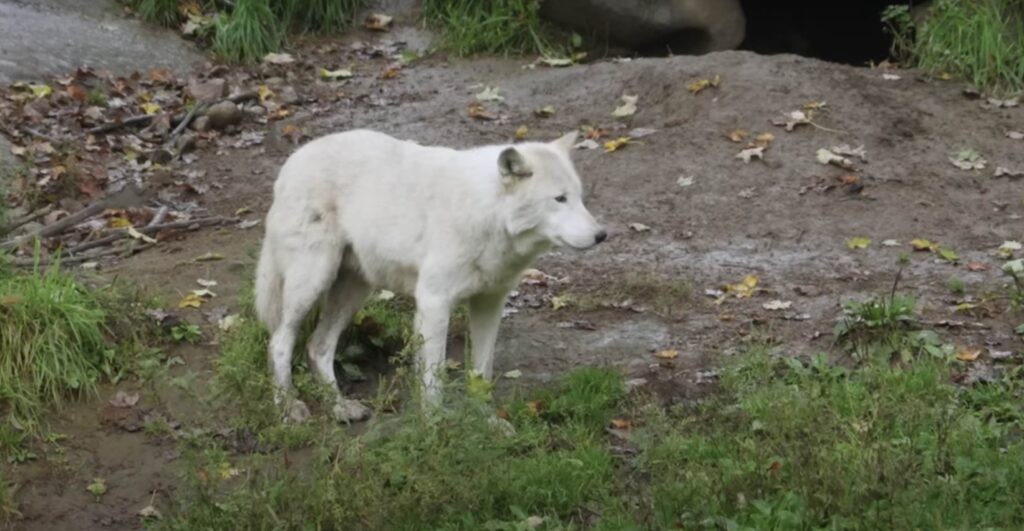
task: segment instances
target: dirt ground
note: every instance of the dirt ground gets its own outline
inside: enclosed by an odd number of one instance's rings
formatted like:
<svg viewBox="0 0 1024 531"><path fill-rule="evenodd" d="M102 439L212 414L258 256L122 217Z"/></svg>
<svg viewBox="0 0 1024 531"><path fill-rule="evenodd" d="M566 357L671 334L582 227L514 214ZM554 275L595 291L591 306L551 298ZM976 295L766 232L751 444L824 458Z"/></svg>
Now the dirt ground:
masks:
<svg viewBox="0 0 1024 531"><path fill-rule="evenodd" d="M795 56L724 52L705 56L603 61L567 68L524 68L524 59L445 60L435 57L408 65L394 80L360 75L342 88L349 95L328 109L294 119L312 135L366 127L422 143L461 147L512 141L517 128L527 126L529 139L548 140L584 125L606 128L613 139L639 127L656 130L616 151L579 149L574 156L588 191L588 207L609 226L609 241L588 252L551 251L535 267L554 278L543 285L524 285L512 302L500 333L496 371L522 370L522 378L506 385L535 385L581 365L615 366L657 388L667 402L690 400L707 390L722 359L751 339L774 342L779 352L796 355L832 350L832 328L841 315L840 302L889 290L901 253L911 256L899 289L918 298L923 314L951 344L1019 351L1012 321L989 295L1002 286L996 249L1004 240L1022 240L1024 204L1019 181L992 177L996 166L1024 169L1024 144L1004 133L1024 130L1024 108L992 108L964 94L961 82L932 79L917 71L893 71L900 79L884 79L886 71L827 63ZM139 529L138 510L151 503L165 512L175 494L175 443L126 429L133 422L106 402L118 390L139 390L143 401L130 414L160 413L187 431L205 413L200 402L179 389L143 387L127 382L61 412L54 430L66 435L60 452L43 449L44 458L13 468L23 516L18 529ZM216 305L238 311L238 294L249 281L263 227L231 227L200 230L120 262L103 264L102 273L158 291L173 305L204 277L218 281ZM276 124L263 145L223 151L201 150L194 165L222 187L211 187L200 201L211 213L230 215L245 206L261 217L269 205L274 174L292 148ZM194 376L192 390L209 380L218 348L212 343L167 352L186 361L173 374ZM726 137L736 129L775 135L763 158L745 163L735 156L747 146ZM816 150L844 144L865 147L866 161L854 157L852 170L816 162ZM466 114L480 85L500 87L504 102L487 104L501 119L483 122ZM814 101L828 102L808 124L789 132L770 121ZM759 291L747 299L729 295L718 305L715 292L748 276L757 275ZM955 168L947 158L963 148L973 148L989 161L985 169L972 171ZM956 265L928 252L913 252L909 241L922 237L959 253ZM624 94L638 95L636 114L619 120L610 116ZM109 490L100 504L83 488L95 477L105 477ZM215 328L198 309L182 312L214 338ZM686 84L720 75L721 85L693 94ZM953 295L946 284L952 276L963 280L967 295ZM208 252L221 253L224 261L193 263L190 259ZM867 249L850 249L846 242L855 236L872 239ZM678 350L675 360L658 361L655 351ZM537 117L535 108L554 106L554 116ZM784 310L765 309L774 300L792 303ZM967 313L954 311L964 301L978 305Z"/></svg>

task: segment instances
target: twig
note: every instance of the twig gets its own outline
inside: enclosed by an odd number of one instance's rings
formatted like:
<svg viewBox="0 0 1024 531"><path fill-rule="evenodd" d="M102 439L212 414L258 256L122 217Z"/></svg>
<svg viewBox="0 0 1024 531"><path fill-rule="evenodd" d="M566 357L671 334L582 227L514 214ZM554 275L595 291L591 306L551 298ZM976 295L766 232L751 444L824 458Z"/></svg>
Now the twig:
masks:
<svg viewBox="0 0 1024 531"><path fill-rule="evenodd" d="M57 139L34 129L28 128L24 128L24 130L33 136L40 138L47 141L51 143L58 143Z"/></svg>
<svg viewBox="0 0 1024 531"><path fill-rule="evenodd" d="M0 229L0 235L4 235L9 233L28 223L35 221L50 213L55 207L51 204L36 211L11 221L12 222Z"/></svg>
<svg viewBox="0 0 1024 531"><path fill-rule="evenodd" d="M181 120L168 137L167 143L170 144L185 130L195 117L198 114L205 111L209 106L208 104L203 104L197 103L192 108Z"/></svg>
<svg viewBox="0 0 1024 531"><path fill-rule="evenodd" d="M126 247L112 247L93 254L73 257L63 257L58 260L37 260L33 257L16 258L10 261L11 264L19 267L48 266L54 263L60 263L61 265L82 263L97 258L119 254L127 251L130 255L139 252L155 245L147 242L140 245Z"/></svg>
<svg viewBox="0 0 1024 531"><path fill-rule="evenodd" d="M84 131L88 134L93 134L104 133L124 127L138 125L146 125L158 115L140 115L109 123L100 125ZM219 102L228 101L236 103L258 98L258 93L253 91L236 94ZM188 113L184 113L171 118L171 122L179 126L200 106L196 105Z"/></svg>
<svg viewBox="0 0 1024 531"><path fill-rule="evenodd" d="M186 229L194 226L198 228L203 226L229 223L238 221L238 218L212 217L192 220L173 222L161 224L150 224L140 229L136 229L139 233L148 234L171 229ZM75 255L84 251L105 245L123 238L129 236L129 229L117 229L108 235L98 239L81 243L67 250L68 255Z"/></svg>
<svg viewBox="0 0 1024 531"><path fill-rule="evenodd" d="M165 205L160 207L150 222L145 227L152 227L159 224L163 222L170 208Z"/></svg>
<svg viewBox="0 0 1024 531"><path fill-rule="evenodd" d="M140 200L135 190L126 187L126 189L98 201L73 214L66 217L52 224L43 227L31 233L0 243L0 249L10 249L17 248L23 243L36 238L40 239L59 234L68 228L81 222L110 208L122 208L138 204Z"/></svg>

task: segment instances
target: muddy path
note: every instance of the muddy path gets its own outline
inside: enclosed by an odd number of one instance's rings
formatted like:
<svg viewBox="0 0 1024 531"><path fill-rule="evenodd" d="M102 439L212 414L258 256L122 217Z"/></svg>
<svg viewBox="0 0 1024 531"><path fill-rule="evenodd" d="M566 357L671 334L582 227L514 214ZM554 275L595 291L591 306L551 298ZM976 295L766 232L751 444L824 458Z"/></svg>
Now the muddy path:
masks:
<svg viewBox="0 0 1024 531"><path fill-rule="evenodd" d="M654 131L613 152L582 148L574 157L588 189L588 207L609 226L610 240L587 253L553 250L535 264L548 278L523 285L511 302L499 338L496 372L520 369L522 377L503 386L535 386L579 366L615 366L657 388L667 403L695 398L708 388L722 359L752 340L772 343L779 352L797 355L832 350L832 328L841 315L841 302L889 290L901 253L911 257L899 289L917 297L924 320L935 323L948 343L1019 351L1013 320L996 294L1001 292L999 244L1024 238L1024 204L1019 181L992 177L995 167L1024 168L1024 144L1004 133L1024 130L1024 108L994 108L964 95L960 82L935 80L917 72L860 68L795 57L726 52L697 57L604 61L562 69L523 68L530 61L486 59L456 61L428 58L406 67L394 79L380 79L374 66L341 88L350 95L318 113L299 113L291 121L313 136L354 128L371 128L422 143L463 147L513 141L517 129L526 125L528 139L548 140L585 125L608 130L599 144L643 127ZM56 429L66 435L66 451L14 468L24 518L18 529L138 529L137 511L151 503L165 511L174 495L176 453L173 439L128 431L106 404L116 390L136 390L143 396L139 414L159 413L185 431L212 416L198 397L219 350L215 342L167 351L184 362L171 375L188 378L182 386L140 387L128 382L59 414ZM103 274L157 290L172 304L196 287L196 278L216 279L218 297L208 308L181 312L215 338L215 325L203 314L218 306L237 313L239 295L249 282L263 227L231 227L200 230L119 262L104 264ZM260 218L269 205L273 177L292 147L276 124L262 145L223 151L201 150L195 163L215 183L201 200L210 213L228 215L244 207ZM851 170L817 162L817 150L845 144L864 148L865 160L851 155ZM467 112L481 86L499 87L504 100L485 105L496 120L479 120ZM826 102L813 119L789 132L770 121L813 102ZM952 153L973 148L989 161L984 170L961 170L948 161ZM735 156L761 132L774 135L762 158L745 163ZM918 237L937 242L960 255L955 264L931 252L914 252L908 242ZM83 488L96 476L107 477L110 493L98 504ZM751 297L718 292L752 274L758 279ZM636 113L623 119L610 116L624 94L638 96ZM721 84L693 94L687 83L717 76ZM946 285L952 276L964 282L966 294L953 294ZM190 259L213 251L225 259L196 263ZM850 249L849 239L870 238L868 248ZM744 129L750 137L737 144L728 135ZM548 105L556 109L550 117L539 117L534 110ZM677 350L673 360L658 360L654 352ZM974 305L968 312L955 311L963 301Z"/></svg>

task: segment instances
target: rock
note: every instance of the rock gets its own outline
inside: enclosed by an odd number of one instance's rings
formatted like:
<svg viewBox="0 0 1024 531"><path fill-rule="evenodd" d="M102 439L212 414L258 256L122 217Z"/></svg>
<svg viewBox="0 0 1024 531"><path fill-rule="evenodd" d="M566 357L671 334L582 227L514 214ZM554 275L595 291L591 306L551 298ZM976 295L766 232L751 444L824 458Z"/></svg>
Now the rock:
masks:
<svg viewBox="0 0 1024 531"><path fill-rule="evenodd" d="M302 100L293 86L283 86L278 91L278 98L281 103L287 105L293 105L298 103Z"/></svg>
<svg viewBox="0 0 1024 531"><path fill-rule="evenodd" d="M164 149L157 149L147 153L147 159L153 163L156 164L166 165L174 159L174 155L171 151Z"/></svg>
<svg viewBox="0 0 1024 531"><path fill-rule="evenodd" d="M209 120L207 116L199 116L193 120L193 121L190 125L193 130L199 132L204 132L210 130L210 125Z"/></svg>
<svg viewBox="0 0 1024 531"><path fill-rule="evenodd" d="M280 77L271 77L264 80L265 85L272 90L276 91L280 88L285 85L285 80Z"/></svg>
<svg viewBox="0 0 1024 531"><path fill-rule="evenodd" d="M227 96L228 88L226 81L221 78L209 79L211 80L202 81L195 79L190 79L187 88L187 93L194 99L199 102L211 102L218 101Z"/></svg>
<svg viewBox="0 0 1024 531"><path fill-rule="evenodd" d="M179 136L175 142L175 150L180 154L188 153L195 150L197 141L196 135L187 133Z"/></svg>
<svg viewBox="0 0 1024 531"><path fill-rule="evenodd" d="M650 47L664 51L666 47L676 54L697 54L737 48L746 36L745 17L739 0L561 0L556 2L542 2L540 12L542 17L587 35L596 35L634 49Z"/></svg>
<svg viewBox="0 0 1024 531"><path fill-rule="evenodd" d="M244 116L244 112L235 103L228 101L223 101L212 106L206 111L205 116L209 122L209 128L217 130L222 130L230 126L239 124L242 120Z"/></svg>

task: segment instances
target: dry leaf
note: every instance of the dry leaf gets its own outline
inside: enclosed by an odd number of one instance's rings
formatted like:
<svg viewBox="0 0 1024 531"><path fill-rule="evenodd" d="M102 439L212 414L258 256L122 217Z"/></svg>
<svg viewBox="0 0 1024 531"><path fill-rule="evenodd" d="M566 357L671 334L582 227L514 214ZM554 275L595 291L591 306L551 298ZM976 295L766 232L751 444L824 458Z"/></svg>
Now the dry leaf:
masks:
<svg viewBox="0 0 1024 531"><path fill-rule="evenodd" d="M963 347L957 351L956 356L957 360L969 362L974 361L979 357L982 352L982 349L978 348Z"/></svg>
<svg viewBox="0 0 1024 531"><path fill-rule="evenodd" d="M693 81L687 84L687 89L695 95L708 88L717 87L720 85L721 80L720 75L716 75L713 79L701 79Z"/></svg>
<svg viewBox="0 0 1024 531"><path fill-rule="evenodd" d="M505 372L503 375L504 378L511 379L519 379L522 375L522 371L517 369L516 369Z"/></svg>
<svg viewBox="0 0 1024 531"><path fill-rule="evenodd" d="M734 295L738 298L749 298L754 293L760 279L755 275L746 275L738 284L728 284L724 286L725 293Z"/></svg>
<svg viewBox="0 0 1024 531"><path fill-rule="evenodd" d="M755 146L767 148L771 143L774 139L774 135L770 133L761 133L755 137L754 147Z"/></svg>
<svg viewBox="0 0 1024 531"><path fill-rule="evenodd" d="M544 402L541 400L535 400L526 402L527 410L534 414L538 414L544 410L545 406Z"/></svg>
<svg viewBox="0 0 1024 531"><path fill-rule="evenodd" d="M383 79L391 79L397 77L401 72L401 67L398 65L393 65L388 67L383 70L380 76Z"/></svg>
<svg viewBox="0 0 1024 531"><path fill-rule="evenodd" d="M831 150L834 154L850 157L859 157L863 162L867 162L867 157L865 149L865 146L861 145L856 148L851 147L847 144L844 144L832 147Z"/></svg>
<svg viewBox="0 0 1024 531"><path fill-rule="evenodd" d="M732 141L738 143L742 142L749 134L746 130L738 129L729 132L725 135Z"/></svg>
<svg viewBox="0 0 1024 531"><path fill-rule="evenodd" d="M1016 131L1006 131L1005 136L1013 140L1020 140L1024 139L1024 132Z"/></svg>
<svg viewBox="0 0 1024 531"><path fill-rule="evenodd" d="M638 232L646 232L651 230L650 227L642 223L631 223L627 226L632 230Z"/></svg>
<svg viewBox="0 0 1024 531"><path fill-rule="evenodd" d="M661 350L654 354L656 358L668 360L677 358L679 354L678 350Z"/></svg>
<svg viewBox="0 0 1024 531"><path fill-rule="evenodd" d="M995 171L994 177L998 178L1003 177L1007 177L1012 179L1016 179L1024 177L1024 169L1010 169L1006 167L998 166Z"/></svg>
<svg viewBox="0 0 1024 531"><path fill-rule="evenodd" d="M979 272L986 271L991 269L991 265L981 262L970 262L966 264L967 270L974 272Z"/></svg>
<svg viewBox="0 0 1024 531"><path fill-rule="evenodd" d="M777 126L784 126L787 131L792 132L797 126L811 123L807 113L800 110L785 113L781 118L776 118L772 120L772 123Z"/></svg>
<svg viewBox="0 0 1024 531"><path fill-rule="evenodd" d="M110 405L117 408L128 408L132 407L138 403L140 396L138 393L128 393L124 391L118 391L115 395L109 402Z"/></svg>
<svg viewBox="0 0 1024 531"><path fill-rule="evenodd" d="M745 163L749 163L753 157L755 158L763 160L763 154L765 147L761 146L744 149L736 155L736 158L742 159Z"/></svg>
<svg viewBox="0 0 1024 531"><path fill-rule="evenodd" d="M624 94L621 97L623 104L616 108L611 114L614 117L619 118L633 115L637 110L638 95L628 95Z"/></svg>
<svg viewBox="0 0 1024 531"><path fill-rule="evenodd" d="M387 31L393 20L393 17L385 14L377 13L372 13L367 16L363 23L363 26L368 29L378 31Z"/></svg>
<svg viewBox="0 0 1024 531"><path fill-rule="evenodd" d="M37 99L42 98L48 96L53 93L53 89L49 85L43 84L30 84L29 88L31 92Z"/></svg>
<svg viewBox="0 0 1024 531"><path fill-rule="evenodd" d="M892 81L901 79L901 77L900 76L895 74L886 73L881 76L885 80Z"/></svg>
<svg viewBox="0 0 1024 531"><path fill-rule="evenodd" d="M817 151L816 156L817 161L822 164L831 164L846 169L853 169L854 167L851 160L842 156L838 155L827 149L822 148Z"/></svg>
<svg viewBox="0 0 1024 531"><path fill-rule="evenodd" d="M179 309L190 308L200 308L205 301L206 300L192 292L190 292L179 302L177 306Z"/></svg>
<svg viewBox="0 0 1024 531"><path fill-rule="evenodd" d="M491 113L480 103L472 103L467 110L469 116L476 119L485 120L496 120L498 117Z"/></svg>
<svg viewBox="0 0 1024 531"><path fill-rule="evenodd" d="M293 56L287 53L269 53L263 57L263 63L274 64L279 65L290 64L296 62Z"/></svg>
<svg viewBox="0 0 1024 531"><path fill-rule="evenodd" d="M504 97L500 95L500 88L496 87L486 86L478 93L475 96L477 100L482 102L497 101L503 101Z"/></svg>
<svg viewBox="0 0 1024 531"><path fill-rule="evenodd" d="M914 251L925 251L929 252L934 251L938 244L928 241L930 240L917 238L910 241L910 243Z"/></svg>
<svg viewBox="0 0 1024 531"><path fill-rule="evenodd" d="M629 419L619 418L613 418L611 421L611 425L614 429L625 430L629 430L631 427L631 422Z"/></svg>
<svg viewBox="0 0 1024 531"><path fill-rule="evenodd" d="M138 231L132 226L128 226L127 229L129 236L135 239L141 240L147 243L156 244L157 240Z"/></svg>
<svg viewBox="0 0 1024 531"><path fill-rule="evenodd" d="M585 139L572 146L576 149L596 149L601 146L595 140L591 139Z"/></svg>
<svg viewBox="0 0 1024 531"><path fill-rule="evenodd" d="M677 185L681 187L688 187L694 185L695 178L691 176L680 176L677 180Z"/></svg>
<svg viewBox="0 0 1024 531"><path fill-rule="evenodd" d="M949 161L958 168L965 170L980 170L985 168L987 161L974 149L967 148L959 151L949 158Z"/></svg>
<svg viewBox="0 0 1024 531"><path fill-rule="evenodd" d="M523 125L516 129L515 134L515 138L518 140L523 140L527 137L529 130L527 126Z"/></svg>
<svg viewBox="0 0 1024 531"><path fill-rule="evenodd" d="M870 245L871 241L869 238L861 237L854 237L847 240L847 246L851 249L862 249L866 248Z"/></svg>
<svg viewBox="0 0 1024 531"><path fill-rule="evenodd" d="M896 247L900 245L900 241L893 239L886 239L881 242L881 245L888 247Z"/></svg>
<svg viewBox="0 0 1024 531"><path fill-rule="evenodd" d="M334 80L335 79L340 79L351 78L353 75L352 71L348 69L329 70L325 68L320 68L318 72L321 78Z"/></svg>
<svg viewBox="0 0 1024 531"><path fill-rule="evenodd" d="M158 104L150 102L141 103L140 107L146 115L154 115L160 112L162 108Z"/></svg>
<svg viewBox="0 0 1024 531"><path fill-rule="evenodd" d="M556 111L555 107L549 105L547 106L540 107L534 110L534 114L539 117L544 118L549 117L554 115Z"/></svg>
<svg viewBox="0 0 1024 531"><path fill-rule="evenodd" d="M792 305L792 301L773 300L768 302L763 303L762 306L765 310L774 311L789 309Z"/></svg>
<svg viewBox="0 0 1024 531"><path fill-rule="evenodd" d="M1015 252L1022 249L1022 244L1017 241L1009 240L1004 242L999 246L998 250L1001 255L1006 258L1012 257Z"/></svg>
<svg viewBox="0 0 1024 531"><path fill-rule="evenodd" d="M622 137L604 142L604 152L612 152L616 151L629 144L632 140L627 136Z"/></svg>

